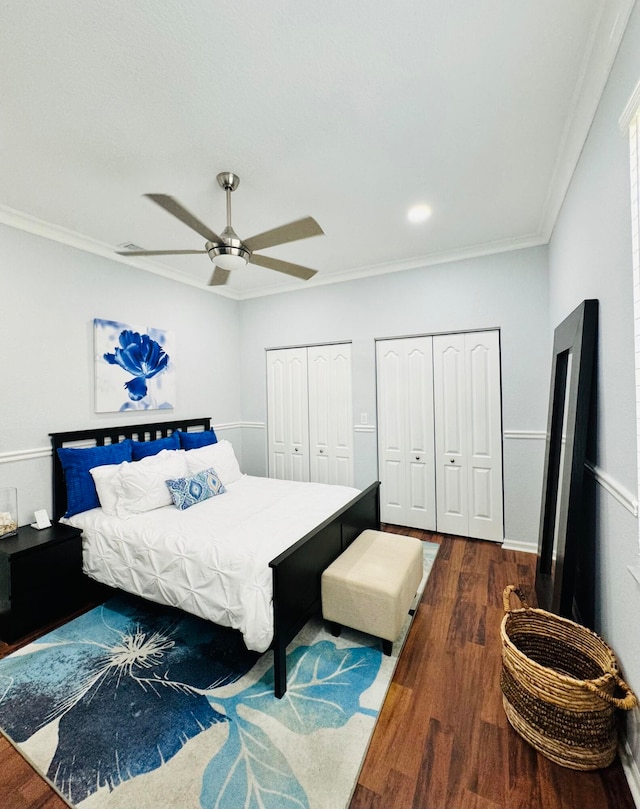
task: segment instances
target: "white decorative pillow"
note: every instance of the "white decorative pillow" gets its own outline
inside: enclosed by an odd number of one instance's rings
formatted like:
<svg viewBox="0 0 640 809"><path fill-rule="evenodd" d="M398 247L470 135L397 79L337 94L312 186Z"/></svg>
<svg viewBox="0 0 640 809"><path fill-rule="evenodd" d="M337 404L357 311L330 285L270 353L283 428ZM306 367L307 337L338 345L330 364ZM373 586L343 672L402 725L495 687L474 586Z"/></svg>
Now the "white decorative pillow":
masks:
<svg viewBox="0 0 640 809"><path fill-rule="evenodd" d="M101 507L106 514L113 516L117 514L117 493L115 489L114 482L122 464L109 464L91 468L89 471L93 479L96 489Z"/></svg>
<svg viewBox="0 0 640 809"><path fill-rule="evenodd" d="M186 451L188 475L193 475L206 469L213 468L224 485L228 485L241 478L242 474L231 443L224 439L214 444Z"/></svg>
<svg viewBox="0 0 640 809"><path fill-rule="evenodd" d="M170 478L184 477L187 472L186 465L186 452L182 450L164 450L157 454L137 461L122 463L114 479L114 486L117 496L116 514L123 518L172 504L172 499L165 481Z"/></svg>

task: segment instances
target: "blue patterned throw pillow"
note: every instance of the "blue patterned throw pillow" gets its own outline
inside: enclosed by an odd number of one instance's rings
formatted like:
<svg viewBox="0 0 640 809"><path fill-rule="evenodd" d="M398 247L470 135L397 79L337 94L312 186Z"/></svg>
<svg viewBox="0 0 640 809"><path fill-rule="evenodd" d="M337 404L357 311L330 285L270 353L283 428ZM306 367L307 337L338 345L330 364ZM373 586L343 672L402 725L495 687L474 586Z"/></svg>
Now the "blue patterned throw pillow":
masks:
<svg viewBox="0 0 640 809"><path fill-rule="evenodd" d="M182 510L227 491L212 467L190 477L177 479L170 479L166 481L173 501L176 507Z"/></svg>

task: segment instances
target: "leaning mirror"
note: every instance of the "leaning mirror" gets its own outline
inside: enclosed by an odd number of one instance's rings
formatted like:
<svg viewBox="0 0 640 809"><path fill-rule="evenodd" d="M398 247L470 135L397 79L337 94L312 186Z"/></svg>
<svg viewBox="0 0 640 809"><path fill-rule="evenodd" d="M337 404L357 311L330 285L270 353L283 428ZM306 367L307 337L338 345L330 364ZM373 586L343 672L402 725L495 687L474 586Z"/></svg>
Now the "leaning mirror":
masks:
<svg viewBox="0 0 640 809"><path fill-rule="evenodd" d="M584 519L585 510L583 501L586 448L589 435L591 393L597 333L598 300L585 300L555 329L553 351L548 423L546 438L545 461L536 574L536 591L539 607L566 617L577 617L574 602L576 567L585 530Z"/></svg>

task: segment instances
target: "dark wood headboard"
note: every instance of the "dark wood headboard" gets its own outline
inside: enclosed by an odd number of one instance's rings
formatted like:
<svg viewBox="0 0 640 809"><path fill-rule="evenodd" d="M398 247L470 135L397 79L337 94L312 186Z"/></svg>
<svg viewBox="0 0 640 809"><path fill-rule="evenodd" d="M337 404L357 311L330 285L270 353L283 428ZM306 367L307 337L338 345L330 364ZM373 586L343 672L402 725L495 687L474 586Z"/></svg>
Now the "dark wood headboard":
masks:
<svg viewBox="0 0 640 809"><path fill-rule="evenodd" d="M52 475L54 520L58 521L65 512L67 507L66 489L63 470L56 449L65 446L102 446L121 442L126 439L132 439L140 441L149 441L169 436L178 429L188 432L196 432L211 429L211 419L206 417L145 424L122 424L111 427L95 427L82 430L49 434L52 444Z"/></svg>

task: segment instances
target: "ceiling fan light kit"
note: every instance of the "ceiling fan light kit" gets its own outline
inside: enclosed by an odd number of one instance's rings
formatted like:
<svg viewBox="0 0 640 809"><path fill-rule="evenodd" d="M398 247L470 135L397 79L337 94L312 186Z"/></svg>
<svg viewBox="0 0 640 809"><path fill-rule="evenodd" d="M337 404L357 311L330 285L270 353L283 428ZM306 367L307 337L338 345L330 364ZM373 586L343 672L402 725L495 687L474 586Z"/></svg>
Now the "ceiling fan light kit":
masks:
<svg viewBox="0 0 640 809"><path fill-rule="evenodd" d="M257 235L243 241L236 235L231 223L231 193L239 186L239 176L231 172L222 172L217 175L218 184L226 192L227 210L227 223L220 236L201 222L171 196L160 194L146 194L146 196L207 240L204 250L117 250L118 255L139 256L201 254L206 252L215 267L208 285L224 285L232 271L241 269L250 263L306 280L314 276L318 271L276 258L254 254L255 251L317 235L323 235L322 229L312 217L306 217Z"/></svg>

